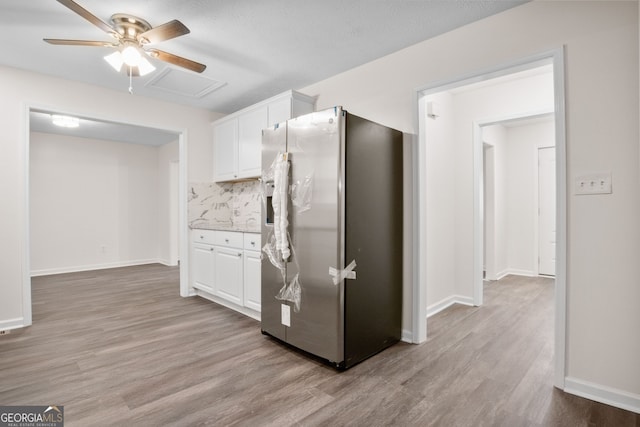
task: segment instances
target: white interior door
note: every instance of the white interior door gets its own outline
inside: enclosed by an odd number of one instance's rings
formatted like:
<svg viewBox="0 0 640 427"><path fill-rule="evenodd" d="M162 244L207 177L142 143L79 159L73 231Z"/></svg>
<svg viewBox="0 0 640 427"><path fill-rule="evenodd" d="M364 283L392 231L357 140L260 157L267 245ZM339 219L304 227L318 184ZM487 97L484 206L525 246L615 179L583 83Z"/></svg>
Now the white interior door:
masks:
<svg viewBox="0 0 640 427"><path fill-rule="evenodd" d="M556 164L555 157L555 147L548 147L538 149L538 173L539 227L538 237L539 241L539 274L546 275L555 276L556 248L556 227L555 214L556 210L555 177Z"/></svg>

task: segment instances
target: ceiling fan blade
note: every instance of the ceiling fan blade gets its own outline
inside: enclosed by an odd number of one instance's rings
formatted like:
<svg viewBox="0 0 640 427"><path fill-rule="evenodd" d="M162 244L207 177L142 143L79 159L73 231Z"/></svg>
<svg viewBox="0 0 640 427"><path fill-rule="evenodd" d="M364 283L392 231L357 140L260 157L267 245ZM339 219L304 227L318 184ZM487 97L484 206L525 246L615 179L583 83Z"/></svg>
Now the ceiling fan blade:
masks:
<svg viewBox="0 0 640 427"><path fill-rule="evenodd" d="M206 65L181 57L170 53L155 49L150 49L145 51L153 57L162 61L166 62L188 69L195 72L202 73L206 69Z"/></svg>
<svg viewBox="0 0 640 427"><path fill-rule="evenodd" d="M60 3L73 11L82 17L109 34L113 34L115 36L119 36L116 30L108 24L97 17L72 0L56 0Z"/></svg>
<svg viewBox="0 0 640 427"><path fill-rule="evenodd" d="M142 44L153 43L157 43L184 35L189 34L190 31L184 24L177 20L174 20L153 28L141 34L138 38Z"/></svg>
<svg viewBox="0 0 640 427"><path fill-rule="evenodd" d="M59 39L42 39L46 42L55 45L63 45L84 46L88 46L109 47L117 47L118 45L117 43L98 41L77 40Z"/></svg>

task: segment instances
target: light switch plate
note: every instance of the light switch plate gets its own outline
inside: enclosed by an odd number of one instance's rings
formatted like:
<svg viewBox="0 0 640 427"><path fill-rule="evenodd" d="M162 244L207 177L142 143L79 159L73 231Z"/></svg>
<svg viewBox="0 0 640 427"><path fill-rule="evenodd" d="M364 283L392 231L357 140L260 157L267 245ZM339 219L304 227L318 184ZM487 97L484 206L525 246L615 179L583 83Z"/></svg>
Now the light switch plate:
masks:
<svg viewBox="0 0 640 427"><path fill-rule="evenodd" d="M594 173L577 176L575 179L575 194L578 195L611 194L612 192L612 180L611 173Z"/></svg>
<svg viewBox="0 0 640 427"><path fill-rule="evenodd" d="M281 304L281 323L285 326L290 327L291 325L290 306L285 304Z"/></svg>

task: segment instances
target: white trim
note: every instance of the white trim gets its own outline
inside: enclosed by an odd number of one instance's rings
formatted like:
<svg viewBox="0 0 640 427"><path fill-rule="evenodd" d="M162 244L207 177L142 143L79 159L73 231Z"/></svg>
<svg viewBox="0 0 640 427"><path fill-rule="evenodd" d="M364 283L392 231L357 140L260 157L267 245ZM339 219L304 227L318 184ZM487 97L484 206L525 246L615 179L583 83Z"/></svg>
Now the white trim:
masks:
<svg viewBox="0 0 640 427"><path fill-rule="evenodd" d="M565 377L565 392L574 395L589 399L598 402L640 414L640 395L631 393L571 377Z"/></svg>
<svg viewBox="0 0 640 427"><path fill-rule="evenodd" d="M180 295L183 297L193 296L193 290L190 286L189 266L190 264L189 240L190 232L188 224L188 170L187 166L188 162L187 156L188 152L188 134L186 129L181 132L179 139L179 192L178 196L179 214L178 220L179 234L179 243L180 247L179 252L180 278Z"/></svg>
<svg viewBox="0 0 640 427"><path fill-rule="evenodd" d="M402 329L401 337L401 341L408 343L413 343L413 335L411 331L406 329Z"/></svg>
<svg viewBox="0 0 640 427"><path fill-rule="evenodd" d="M415 145L414 158L414 185L414 200L418 200L414 207L414 234L417 238L414 244L413 313L412 323L414 334L414 342L418 343L426 341L426 317L427 303L421 299L426 299L426 267L424 262L426 250L426 237L422 226L425 216L426 160L423 146L425 122L424 109L425 97L430 94L444 91L448 89L505 75L528 69L551 62L553 64L554 98L555 106L554 110L556 139L556 187L557 242L556 253L555 338L554 386L563 389L566 360L566 229L566 163L565 116L564 46L519 59L487 69L478 71L453 79L432 83L415 89L414 98L414 121L418 130L418 140Z"/></svg>
<svg viewBox="0 0 640 427"><path fill-rule="evenodd" d="M423 101L418 101L418 95L416 91L415 101L418 106L417 113L420 119L419 135L414 135L414 140L412 154L413 160L413 223L413 297L412 301L413 307L412 335L413 343L421 343L427 341L427 332L426 309L427 304L426 279L427 264L426 259L426 229L424 221L426 213L426 198L424 194L426 187L426 147L420 142L425 140L425 130L422 122L425 114Z"/></svg>
<svg viewBox="0 0 640 427"><path fill-rule="evenodd" d="M141 260L119 261L106 263L64 267L45 269L35 270L31 272L31 277L36 277L50 275L62 274L86 271L101 270L106 269L152 264L159 263L164 264L160 259L143 259Z"/></svg>
<svg viewBox="0 0 640 427"><path fill-rule="evenodd" d="M31 264L30 261L30 109L30 105L24 104L24 114L25 120L23 130L22 141L24 141L23 162L24 178L23 176L24 187L21 192L24 196L23 205L24 214L23 221L23 233L22 270L22 312L23 318L22 322L23 326L28 326L32 324L31 280L30 275Z"/></svg>
<svg viewBox="0 0 640 427"><path fill-rule="evenodd" d="M473 299L465 296L457 295L452 295L438 302L427 307L426 314L427 318L432 316L446 309L455 304L460 304L468 306L476 306Z"/></svg>
<svg viewBox="0 0 640 427"><path fill-rule="evenodd" d="M565 85L564 46L552 51L553 60L555 113L556 178L556 231L557 229L555 292L555 321L554 332L555 336L554 351L554 385L563 390L565 385L566 359L566 281L567 259L567 166L566 147L565 112Z"/></svg>
<svg viewBox="0 0 640 427"><path fill-rule="evenodd" d="M203 290L198 289L194 289L195 294L217 304L221 305L225 307L233 310L254 319L254 320L261 321L261 313L246 307L238 305L222 298L213 295Z"/></svg>
<svg viewBox="0 0 640 427"><path fill-rule="evenodd" d="M512 269L507 269L500 273L498 277L501 279L508 275L513 275L527 277L538 277L538 274L536 272L528 270Z"/></svg>
<svg viewBox="0 0 640 427"><path fill-rule="evenodd" d="M30 325L30 323L26 323L24 317L19 317L21 318L17 318L2 320L0 322L0 330L4 331L22 328Z"/></svg>
<svg viewBox="0 0 640 427"><path fill-rule="evenodd" d="M502 279L510 274L511 274L509 269L501 271L496 274L496 279L494 280L498 281Z"/></svg>
<svg viewBox="0 0 640 427"><path fill-rule="evenodd" d="M166 259L162 258L161 260L160 258L155 261L155 262L163 265L169 267L174 267L179 265L178 260Z"/></svg>
<svg viewBox="0 0 640 427"><path fill-rule="evenodd" d="M473 165L472 169L473 177L473 266L473 297L474 305L479 306L483 305L483 283L484 247L484 203L483 190L484 168L484 144L482 136L482 128L485 124L481 122L474 122L472 128L473 154Z"/></svg>

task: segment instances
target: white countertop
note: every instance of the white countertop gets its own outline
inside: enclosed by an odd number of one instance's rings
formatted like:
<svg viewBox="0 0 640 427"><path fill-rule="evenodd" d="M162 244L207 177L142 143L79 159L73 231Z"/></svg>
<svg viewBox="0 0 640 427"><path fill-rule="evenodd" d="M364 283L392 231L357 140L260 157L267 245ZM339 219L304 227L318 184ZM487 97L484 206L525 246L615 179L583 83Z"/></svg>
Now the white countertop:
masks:
<svg viewBox="0 0 640 427"><path fill-rule="evenodd" d="M190 225L191 230L192 229L217 230L224 231L232 231L250 233L259 233L261 232L260 228L258 224L245 225L245 226L230 224L218 223L220 224L214 224L203 222L199 223L195 223Z"/></svg>

